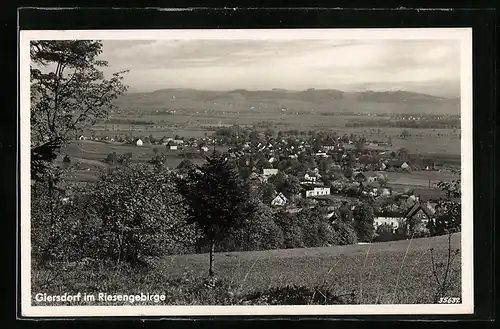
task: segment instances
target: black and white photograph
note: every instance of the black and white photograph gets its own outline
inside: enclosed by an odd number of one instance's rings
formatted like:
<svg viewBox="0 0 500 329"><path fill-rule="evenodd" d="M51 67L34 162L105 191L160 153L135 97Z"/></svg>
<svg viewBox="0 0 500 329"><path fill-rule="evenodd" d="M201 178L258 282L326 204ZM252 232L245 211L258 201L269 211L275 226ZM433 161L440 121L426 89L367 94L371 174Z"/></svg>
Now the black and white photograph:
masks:
<svg viewBox="0 0 500 329"><path fill-rule="evenodd" d="M240 315L465 314L473 312L472 139L472 33L465 28L390 29L156 30L20 31L21 223L21 284L22 314L27 316Z"/></svg>

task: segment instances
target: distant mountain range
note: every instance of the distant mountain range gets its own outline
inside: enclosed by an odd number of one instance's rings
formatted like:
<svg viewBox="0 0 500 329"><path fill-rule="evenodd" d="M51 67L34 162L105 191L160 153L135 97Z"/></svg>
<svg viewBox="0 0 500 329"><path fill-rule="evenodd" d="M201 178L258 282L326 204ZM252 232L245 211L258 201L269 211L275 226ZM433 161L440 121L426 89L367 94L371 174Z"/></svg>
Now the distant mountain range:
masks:
<svg viewBox="0 0 500 329"><path fill-rule="evenodd" d="M217 91L186 89L165 89L152 92L142 93L127 93L121 96L115 103L123 109L157 110L162 109L204 110L239 111L253 110L258 111L269 111L286 109L292 111L343 112L379 112L442 114L460 114L460 99L456 97L452 98L399 90L395 91L371 91L347 92L331 89L311 89L300 91L295 91L283 89L263 90L253 90L237 89L230 91Z"/></svg>

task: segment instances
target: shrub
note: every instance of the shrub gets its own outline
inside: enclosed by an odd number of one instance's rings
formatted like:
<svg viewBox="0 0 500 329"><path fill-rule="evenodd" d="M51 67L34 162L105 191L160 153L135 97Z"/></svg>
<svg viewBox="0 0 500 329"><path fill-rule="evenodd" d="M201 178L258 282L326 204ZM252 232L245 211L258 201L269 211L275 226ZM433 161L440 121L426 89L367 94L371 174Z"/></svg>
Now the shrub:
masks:
<svg viewBox="0 0 500 329"><path fill-rule="evenodd" d="M318 287L312 288L303 286L291 285L287 286L283 287L270 288L264 291L260 291L255 293L249 294L245 296L246 304L261 305L323 305L346 304L356 304L356 295L352 293L340 296L332 294L327 287Z"/></svg>
<svg viewBox="0 0 500 329"><path fill-rule="evenodd" d="M32 258L36 264L43 264L54 261L67 261L71 259L70 255L74 253L81 253L81 247L73 248L75 240L75 236L80 228L77 217L80 212L72 201L63 201L66 197L65 190L51 182L36 182L31 189L31 246Z"/></svg>
<svg viewBox="0 0 500 329"><path fill-rule="evenodd" d="M185 214L181 205L182 199L174 192L174 178L166 169L144 164L133 164L103 174L94 189L88 193L88 199L86 203L89 209L86 216L95 216L102 222L101 231L102 257L110 257L118 262L125 261L133 264L137 262L143 257L150 257L173 253L181 253L193 246L196 233L193 225L187 225L185 221Z"/></svg>
<svg viewBox="0 0 500 329"><path fill-rule="evenodd" d="M332 224L333 231L333 235L332 244L335 245L346 245L353 244L357 242L357 233L349 222L338 220Z"/></svg>
<svg viewBox="0 0 500 329"><path fill-rule="evenodd" d="M327 245L333 241L333 231L329 223L325 220L321 211L305 209L298 214L298 218L299 224L301 228L303 236L303 242L306 247L321 247Z"/></svg>
<svg viewBox="0 0 500 329"><path fill-rule="evenodd" d="M276 214L275 219L276 223L281 229L283 233L283 248L300 248L305 247L304 239L304 235L297 214L290 214L284 211L281 211Z"/></svg>
<svg viewBox="0 0 500 329"><path fill-rule="evenodd" d="M134 265L143 265L152 257L173 253L183 253L193 248L196 235L194 227L185 223L185 215L180 205L181 199L174 191L172 176L166 170L147 164L135 164L103 172L99 181L95 184L87 184L77 189L73 189L73 195L69 201L61 202L60 192L53 191L51 195L42 185L33 190L32 226L33 234L33 258L40 261L48 258L55 261L78 261L84 258L97 259L101 261L111 261L116 264L127 263Z"/></svg>

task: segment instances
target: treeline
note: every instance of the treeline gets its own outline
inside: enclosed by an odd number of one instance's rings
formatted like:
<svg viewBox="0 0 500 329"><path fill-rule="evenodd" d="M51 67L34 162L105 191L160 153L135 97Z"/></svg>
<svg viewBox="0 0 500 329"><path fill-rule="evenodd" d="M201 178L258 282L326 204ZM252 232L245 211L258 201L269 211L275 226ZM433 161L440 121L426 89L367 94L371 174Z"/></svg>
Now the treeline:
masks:
<svg viewBox="0 0 500 329"><path fill-rule="evenodd" d="M113 118L111 118L106 121L107 124L115 124L134 125L152 125L156 124L152 121L142 120L132 120Z"/></svg>
<svg viewBox="0 0 500 329"><path fill-rule="evenodd" d="M202 225L190 220L188 201L179 191L182 176L197 175L193 165L184 165L179 176L173 173L160 164L150 163L137 163L126 161L121 166L101 171L98 182L78 185L64 180L64 172L60 172L60 183L42 181L34 183L31 194L32 210L32 259L39 265L56 262L76 262L87 259L113 264L124 263L139 267L163 255L206 252L210 245ZM252 211L243 217L240 225L231 226L229 231L217 240L214 251L247 251L286 248L315 247L356 243L358 235L352 225L346 221L333 226L320 209L308 209L295 213L289 213L283 210L277 211L261 200L262 191L251 194L246 193L243 188L232 191L233 185L220 185L220 189L232 194L243 193L245 202L252 206ZM220 212L223 207L212 201L202 209L207 213L211 211ZM228 204L229 209L243 209L240 204ZM211 194L203 192L202 196L213 198ZM240 183L245 185L244 180L239 179Z"/></svg>
<svg viewBox="0 0 500 329"><path fill-rule="evenodd" d="M398 121L390 120L352 120L345 124L346 127L372 127L383 128L381 127L390 128L410 128L433 129L456 129L460 128L460 119L449 119L447 120L430 121L426 120L396 120Z"/></svg>

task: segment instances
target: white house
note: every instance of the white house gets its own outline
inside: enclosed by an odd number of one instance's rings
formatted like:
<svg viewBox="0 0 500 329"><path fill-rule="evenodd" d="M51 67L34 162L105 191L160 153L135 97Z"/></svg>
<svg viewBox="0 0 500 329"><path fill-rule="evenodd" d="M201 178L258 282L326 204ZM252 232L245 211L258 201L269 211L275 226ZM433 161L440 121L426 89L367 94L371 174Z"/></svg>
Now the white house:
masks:
<svg viewBox="0 0 500 329"><path fill-rule="evenodd" d="M321 147L325 150L334 150L336 146L334 145L325 145Z"/></svg>
<svg viewBox="0 0 500 329"><path fill-rule="evenodd" d="M263 169L263 175L266 179L267 178L274 175L278 174L278 169Z"/></svg>
<svg viewBox="0 0 500 329"><path fill-rule="evenodd" d="M404 216L402 214L396 213L386 213L384 214L376 214L374 218L374 228L376 229L380 226L386 224L384 225L388 225L392 227L394 231L398 229L400 224L405 222Z"/></svg>
<svg viewBox="0 0 500 329"><path fill-rule="evenodd" d="M408 169L409 167L409 165L405 162L403 162L401 166L402 169Z"/></svg>
<svg viewBox="0 0 500 329"><path fill-rule="evenodd" d="M304 180L312 182L315 182L317 179L317 177L313 175L309 175L309 173L305 173L304 176Z"/></svg>
<svg viewBox="0 0 500 329"><path fill-rule="evenodd" d="M312 188L309 188L305 190L305 197L312 197L317 196L330 195L330 187L316 187Z"/></svg>
<svg viewBox="0 0 500 329"><path fill-rule="evenodd" d="M170 145L169 148L171 150L177 150L178 148L178 146L176 145Z"/></svg>
<svg viewBox="0 0 500 329"><path fill-rule="evenodd" d="M271 205L274 206L284 206L287 202L287 198L281 193L280 193L271 201Z"/></svg>
<svg viewBox="0 0 500 329"><path fill-rule="evenodd" d="M316 156L321 157L327 158L328 156L326 152L318 152L317 151Z"/></svg>
<svg viewBox="0 0 500 329"><path fill-rule="evenodd" d="M140 139L139 138L136 142L136 145L139 146L143 146L143 141Z"/></svg>

